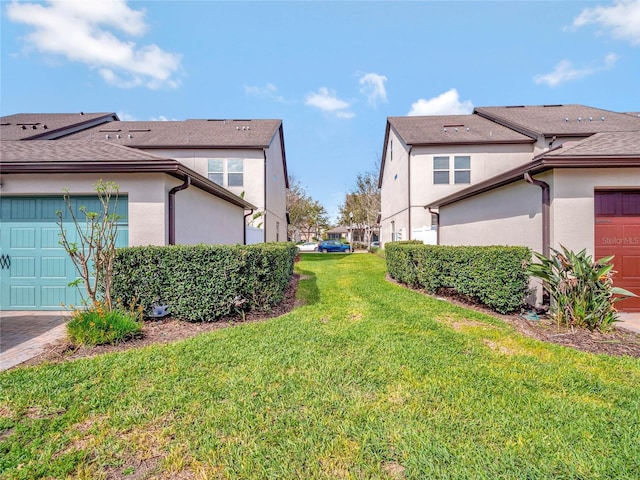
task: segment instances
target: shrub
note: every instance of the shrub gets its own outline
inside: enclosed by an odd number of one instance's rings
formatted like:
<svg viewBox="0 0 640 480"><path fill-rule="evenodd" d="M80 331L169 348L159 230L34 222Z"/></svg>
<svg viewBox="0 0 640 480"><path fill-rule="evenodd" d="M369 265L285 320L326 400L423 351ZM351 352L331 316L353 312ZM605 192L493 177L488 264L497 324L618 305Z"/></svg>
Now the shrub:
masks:
<svg viewBox="0 0 640 480"><path fill-rule="evenodd" d="M422 288L431 293L438 293L441 289L450 288L461 294L468 296L500 313L507 313L517 310L523 305L525 297L528 292L528 278L525 268L531 256L530 250L525 247L491 246L447 246L425 245L421 242L409 241L407 242L393 242L385 245L385 255L388 271L391 277L414 288Z"/></svg>
<svg viewBox="0 0 640 480"><path fill-rule="evenodd" d="M543 280L543 287L549 294L552 300L551 313L559 325L586 327L590 330L606 331L611 328L612 323L618 320L614 304L628 296L635 296L632 292L613 286L612 277L613 273L612 255L593 262L592 256L586 254L586 250L575 253L561 246L562 251L552 249L553 254L549 259L538 252L534 254L540 262L529 265L528 273Z"/></svg>
<svg viewBox="0 0 640 480"><path fill-rule="evenodd" d="M212 321L231 314L255 310L267 310L281 301L292 277L294 263L298 250L294 243L270 243L245 246L237 245L155 246L119 248L114 267L114 295L126 303L130 303L134 299L146 309L155 304L168 304L174 317L192 321Z"/></svg>
<svg viewBox="0 0 640 480"><path fill-rule="evenodd" d="M107 311L99 302L85 310L78 309L73 312L72 318L67 324L67 332L71 341L75 344L89 345L93 346L107 344L116 344L140 335L142 330L141 315L134 311L127 311L121 308L115 308Z"/></svg>

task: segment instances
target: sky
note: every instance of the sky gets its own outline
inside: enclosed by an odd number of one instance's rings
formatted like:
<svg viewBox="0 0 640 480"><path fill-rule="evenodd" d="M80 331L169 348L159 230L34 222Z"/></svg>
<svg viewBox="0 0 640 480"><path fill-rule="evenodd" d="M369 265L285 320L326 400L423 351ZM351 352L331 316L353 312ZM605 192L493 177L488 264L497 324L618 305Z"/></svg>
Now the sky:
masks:
<svg viewBox="0 0 640 480"><path fill-rule="evenodd" d="M116 112L121 120L182 120L192 118L260 119L275 118L283 120L288 171L335 220L346 193L353 191L357 174L377 170L381 158L387 116L467 114L475 107L513 105L580 104L621 112L640 112L640 0L594 1L239 1L133 1L119 0L1 1L0 114L33 113Z"/></svg>

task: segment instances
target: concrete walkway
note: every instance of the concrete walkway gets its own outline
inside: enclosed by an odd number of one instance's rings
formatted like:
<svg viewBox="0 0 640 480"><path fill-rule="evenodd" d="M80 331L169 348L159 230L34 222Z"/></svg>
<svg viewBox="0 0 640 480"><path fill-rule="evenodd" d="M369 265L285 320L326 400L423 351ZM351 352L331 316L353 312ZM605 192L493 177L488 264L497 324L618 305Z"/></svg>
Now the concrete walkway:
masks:
<svg viewBox="0 0 640 480"><path fill-rule="evenodd" d="M5 311L0 313L0 371L9 369L43 352L47 345L65 336L66 332L65 324L68 319L68 312Z"/></svg>
<svg viewBox="0 0 640 480"><path fill-rule="evenodd" d="M628 312L620 312L619 317L620 321L615 323L614 325L640 334L640 312L626 313Z"/></svg>

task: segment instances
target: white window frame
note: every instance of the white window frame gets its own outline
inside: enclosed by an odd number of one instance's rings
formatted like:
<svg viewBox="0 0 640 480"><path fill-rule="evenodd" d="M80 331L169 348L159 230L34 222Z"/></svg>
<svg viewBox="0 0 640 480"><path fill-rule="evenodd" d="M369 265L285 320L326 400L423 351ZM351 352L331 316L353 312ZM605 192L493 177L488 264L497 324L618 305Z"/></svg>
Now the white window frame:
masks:
<svg viewBox="0 0 640 480"><path fill-rule="evenodd" d="M471 184L471 155L456 155L452 156L446 155L434 155L432 165L433 169L432 180L434 185L466 185ZM444 178L436 179L439 177L443 177L442 173L446 173L447 177L447 182L442 181ZM462 176L457 174L465 174L465 180L459 180L460 176ZM462 161L467 161L467 165L460 165ZM444 168L443 162L446 158L446 168ZM453 166L451 161L453 157Z"/></svg>
<svg viewBox="0 0 640 480"><path fill-rule="evenodd" d="M244 186L244 158L209 158L207 161L207 177L215 183L226 188L240 187ZM222 170L211 170L211 162L222 162ZM211 175L220 175L222 179L221 183L213 179ZM239 161L240 170L233 166ZM239 177L240 182L236 181ZM231 180L235 178L235 181Z"/></svg>

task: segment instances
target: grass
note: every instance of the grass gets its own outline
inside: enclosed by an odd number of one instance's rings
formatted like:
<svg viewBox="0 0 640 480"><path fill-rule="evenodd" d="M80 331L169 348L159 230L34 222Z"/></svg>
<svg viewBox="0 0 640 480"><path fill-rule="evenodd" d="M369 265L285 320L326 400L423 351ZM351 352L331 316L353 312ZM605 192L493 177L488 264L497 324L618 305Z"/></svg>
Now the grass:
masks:
<svg viewBox="0 0 640 480"><path fill-rule="evenodd" d="M384 261L374 255L308 254L296 266L302 278L298 294L307 304L280 318L216 331L185 341L61 364L19 369L0 374L0 478L222 478L226 479L363 478L610 479L640 478L640 360L592 355L522 337L500 320L415 293L385 281Z"/></svg>

